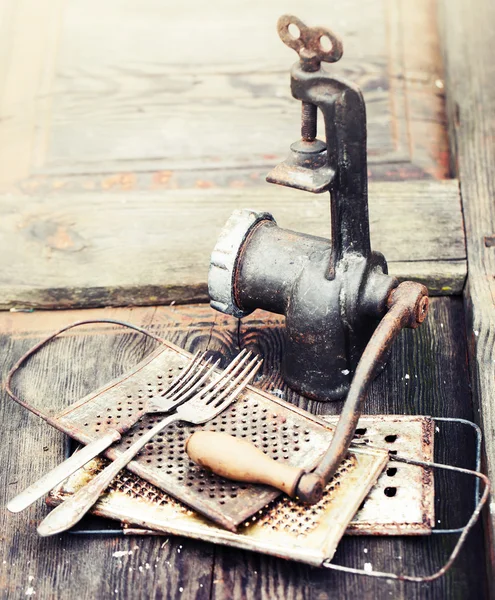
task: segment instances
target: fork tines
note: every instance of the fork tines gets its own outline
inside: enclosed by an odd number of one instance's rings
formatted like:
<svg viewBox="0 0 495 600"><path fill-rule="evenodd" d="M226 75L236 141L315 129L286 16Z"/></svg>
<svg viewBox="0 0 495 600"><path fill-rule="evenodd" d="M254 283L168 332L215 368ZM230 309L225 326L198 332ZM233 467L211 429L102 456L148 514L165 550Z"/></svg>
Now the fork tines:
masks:
<svg viewBox="0 0 495 600"><path fill-rule="evenodd" d="M251 381L262 364L262 359L256 356L246 363L252 357L252 352L242 352L218 377L187 402L177 408L182 420L197 424L205 423L219 414L228 407Z"/></svg>
<svg viewBox="0 0 495 600"><path fill-rule="evenodd" d="M261 366L263 361L259 356L255 356L244 368L242 371L240 370L245 361L245 360L239 362L238 367L231 374L224 383L224 388L219 395L209 394L213 397L207 399L206 403L220 410L221 405L225 404L225 407L244 389L253 378ZM247 360L251 355L250 351L245 358ZM233 379L231 378L235 375L237 376ZM225 387L225 383L229 384Z"/></svg>
<svg viewBox="0 0 495 600"><path fill-rule="evenodd" d="M236 375L252 354L251 352L244 349L240 352L222 372L217 378L213 378L200 392L198 395L204 398L207 393L214 388L213 394L215 394L232 380Z"/></svg>
<svg viewBox="0 0 495 600"><path fill-rule="evenodd" d="M189 378L193 377L196 372L197 367L205 357L207 351L200 353L200 351L197 351L192 358L190 362L186 368L180 372L178 376L174 379L170 385L161 395L165 398L169 398L172 392L175 392L176 390L187 382Z"/></svg>

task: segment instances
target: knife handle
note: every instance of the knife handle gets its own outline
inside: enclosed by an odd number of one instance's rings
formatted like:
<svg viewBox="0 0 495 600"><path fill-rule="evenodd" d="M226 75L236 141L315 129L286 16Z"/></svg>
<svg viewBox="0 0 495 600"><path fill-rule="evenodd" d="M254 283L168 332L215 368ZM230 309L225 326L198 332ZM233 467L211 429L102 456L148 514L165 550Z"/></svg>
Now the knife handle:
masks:
<svg viewBox="0 0 495 600"><path fill-rule="evenodd" d="M192 461L220 476L237 481L266 484L281 490L290 496L294 497L298 482L305 471L300 468L291 466L270 458L250 442L220 432L208 431L196 431L186 442L186 452Z"/></svg>
<svg viewBox="0 0 495 600"><path fill-rule="evenodd" d="M117 430L113 429L102 437L90 443L67 459L12 499L7 505L7 509L11 512L16 513L21 511L30 506L33 502L49 493L53 488L106 449L121 438L121 434Z"/></svg>
<svg viewBox="0 0 495 600"><path fill-rule="evenodd" d="M129 464L150 441L153 437L172 423L180 420L181 416L177 413L167 417L155 424L153 428L140 437L121 454L87 483L47 515L37 528L39 535L43 537L51 536L65 531L78 523L97 501L101 495L123 468Z"/></svg>

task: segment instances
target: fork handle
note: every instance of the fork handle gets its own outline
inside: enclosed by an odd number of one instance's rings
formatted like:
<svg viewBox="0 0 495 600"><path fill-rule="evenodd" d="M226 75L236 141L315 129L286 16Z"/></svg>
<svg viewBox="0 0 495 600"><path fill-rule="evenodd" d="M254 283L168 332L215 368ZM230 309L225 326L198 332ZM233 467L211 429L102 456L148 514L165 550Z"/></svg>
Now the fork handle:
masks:
<svg viewBox="0 0 495 600"><path fill-rule="evenodd" d="M253 444L246 441L224 433L211 431L197 431L186 441L186 452L192 461L220 476L237 481L266 484L281 490L290 496L294 497L299 480L305 472L303 469L278 462L266 455Z"/></svg>
<svg viewBox="0 0 495 600"><path fill-rule="evenodd" d="M7 509L11 512L16 513L21 511L30 506L33 502L49 493L53 488L117 441L121 440L121 435L116 429L112 429L102 437L97 439L90 443L54 468L30 486L14 497L7 505Z"/></svg>
<svg viewBox="0 0 495 600"><path fill-rule="evenodd" d="M93 505L115 477L139 452L152 438L170 424L182 419L177 413L169 416L162 420L133 444L119 457L104 469L93 479L76 493L53 510L40 524L37 530L40 536L46 537L63 532L78 523Z"/></svg>

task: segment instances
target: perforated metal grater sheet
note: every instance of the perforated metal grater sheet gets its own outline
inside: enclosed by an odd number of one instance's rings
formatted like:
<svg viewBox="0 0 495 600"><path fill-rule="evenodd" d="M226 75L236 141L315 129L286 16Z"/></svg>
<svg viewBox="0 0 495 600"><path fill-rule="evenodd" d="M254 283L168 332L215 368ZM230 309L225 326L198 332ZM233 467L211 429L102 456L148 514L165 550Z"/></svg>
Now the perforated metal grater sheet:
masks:
<svg viewBox="0 0 495 600"><path fill-rule="evenodd" d="M347 515L356 505L356 499L369 484L369 470L373 468L373 459L367 454L361 454L357 453L347 460L327 487L320 503L310 507L299 505L285 496L280 497L242 524L237 535L216 527L185 506L142 479L130 473L121 473L113 482L108 492L100 498L93 510L94 514L124 521L124 534L156 535L161 532L186 536L277 555L314 564L321 564L322 557L331 558ZM346 534L375 535L414 535L430 533L434 523L434 484L432 472L413 465L391 462L380 476L346 529ZM363 439L373 444L418 460L433 461L434 421L427 416L384 416L360 417L358 431ZM76 473L50 495L49 503L56 504L72 494L94 476L102 466L102 460L98 459ZM336 417L325 417L333 421Z"/></svg>
<svg viewBox="0 0 495 600"><path fill-rule="evenodd" d="M375 482L387 459L387 454L380 450L356 448L343 462L338 471L327 487L321 501L313 506L301 505L285 496L275 500L242 523L238 529L238 533L233 533L215 525L150 484L130 473L121 473L93 508L93 514L121 520L128 524L152 529L156 532L180 535L254 551L262 552L319 566L323 561L332 557L345 530L360 504ZM101 459L96 459L73 475L50 495L49 503L57 504L76 491L94 477L105 464ZM143 534L151 532L142 529Z"/></svg>
<svg viewBox="0 0 495 600"><path fill-rule="evenodd" d="M203 426L195 426L179 423L170 426L150 442L135 460L127 468L216 522L233 531L242 522L279 496L280 492L266 486L237 484L223 479L202 469L190 461L184 450L185 441L196 429L209 429L224 432L247 439L266 452L274 459L305 468L314 467L329 445L333 428L322 420L252 387L248 387L239 397L236 402L217 418ZM168 343L153 353L130 372L71 406L56 417L60 428L79 441L87 443L104 434L108 429L117 428L136 420L136 416L143 413L145 398L160 394L190 359L192 355ZM162 415L145 415L107 454L113 460L163 417Z"/></svg>

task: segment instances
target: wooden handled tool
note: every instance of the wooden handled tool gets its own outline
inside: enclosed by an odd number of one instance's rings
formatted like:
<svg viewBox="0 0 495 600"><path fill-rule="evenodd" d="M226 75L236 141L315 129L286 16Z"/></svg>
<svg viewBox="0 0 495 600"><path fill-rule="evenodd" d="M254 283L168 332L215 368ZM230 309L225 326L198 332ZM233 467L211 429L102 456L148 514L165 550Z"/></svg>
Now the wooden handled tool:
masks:
<svg viewBox="0 0 495 600"><path fill-rule="evenodd" d="M303 469L288 465L270 458L250 442L220 432L206 431L196 431L186 442L185 450L192 461L220 476L237 481L266 484L281 490L290 496L294 497L299 480L305 472Z"/></svg>

